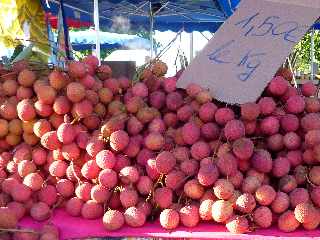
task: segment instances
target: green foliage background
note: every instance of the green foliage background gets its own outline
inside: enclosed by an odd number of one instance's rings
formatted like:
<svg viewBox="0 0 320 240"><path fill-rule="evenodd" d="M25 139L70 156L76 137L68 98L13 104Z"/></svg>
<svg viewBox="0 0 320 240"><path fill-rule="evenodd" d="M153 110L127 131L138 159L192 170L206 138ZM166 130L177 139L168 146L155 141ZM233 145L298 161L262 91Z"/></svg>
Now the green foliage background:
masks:
<svg viewBox="0 0 320 240"><path fill-rule="evenodd" d="M311 34L309 31L304 37L294 48L293 52L291 53L290 58L293 63L293 67L295 70L302 71L308 73L310 72L311 60L311 56L310 52L311 46ZM314 42L315 62L319 64L320 62L320 31L316 30L314 36Z"/></svg>

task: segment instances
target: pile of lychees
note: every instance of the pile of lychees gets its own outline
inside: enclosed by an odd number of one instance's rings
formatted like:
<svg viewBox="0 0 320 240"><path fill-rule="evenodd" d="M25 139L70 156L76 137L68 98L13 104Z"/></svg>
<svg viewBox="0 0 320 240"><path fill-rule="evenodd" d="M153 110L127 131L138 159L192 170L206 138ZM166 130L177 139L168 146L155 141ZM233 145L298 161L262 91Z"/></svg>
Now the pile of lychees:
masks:
<svg viewBox="0 0 320 240"><path fill-rule="evenodd" d="M230 106L214 101L208 91L195 83L191 84L184 90L176 87L179 76L165 78L167 66L159 61L153 63L141 73L139 82L134 83L125 77L114 79L109 65L98 66L98 60L91 55L78 62L69 62L67 71L56 69L47 74L32 69L27 62L16 63L10 70L0 67L0 230L15 229L20 219L27 215L38 221L49 221L55 208L64 208L68 214L89 219L101 218L106 230L118 230L125 224L132 227L142 227L146 222L159 219L162 227L171 231L179 226L196 227L201 221L224 224L231 233L245 233L258 228L268 228L275 224L283 232L292 232L300 226L308 230L318 228L320 221L320 103L316 96L317 88L311 82L305 84L299 89L289 85L287 71L274 77L257 103L247 103L240 106ZM58 239L58 232L50 225L46 225L51 236L46 238L45 234L25 232L19 228L14 234L14 239Z"/></svg>

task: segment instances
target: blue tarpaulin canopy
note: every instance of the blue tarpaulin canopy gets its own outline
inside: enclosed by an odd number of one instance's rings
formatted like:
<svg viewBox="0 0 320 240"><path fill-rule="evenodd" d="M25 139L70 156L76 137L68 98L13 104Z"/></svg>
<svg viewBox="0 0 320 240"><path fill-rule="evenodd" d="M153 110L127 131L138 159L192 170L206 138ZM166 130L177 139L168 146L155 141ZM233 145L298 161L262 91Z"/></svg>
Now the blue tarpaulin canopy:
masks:
<svg viewBox="0 0 320 240"><path fill-rule="evenodd" d="M320 23L316 23L314 26L315 31L316 30L320 30Z"/></svg>
<svg viewBox="0 0 320 240"><path fill-rule="evenodd" d="M119 16L129 20L131 29L137 29L142 28L146 30L150 30L150 23L151 15L154 23L153 30L165 31L169 30L177 32L182 29L187 32L198 31L206 31L215 32L219 27L234 11L240 0L100 0L99 5L100 27L111 28L119 21ZM93 1L81 0L63 0L66 17L69 18L86 22L93 22ZM53 15L57 15L59 8L59 1L55 0L41 0L45 11L52 13Z"/></svg>
<svg viewBox="0 0 320 240"><path fill-rule="evenodd" d="M150 41L135 35L121 34L106 32L100 32L101 48L121 48L119 47L134 49L146 49L146 50L150 49ZM84 31L70 32L69 34L71 43L74 50L83 50L95 48L96 34L94 30L87 30L89 31Z"/></svg>

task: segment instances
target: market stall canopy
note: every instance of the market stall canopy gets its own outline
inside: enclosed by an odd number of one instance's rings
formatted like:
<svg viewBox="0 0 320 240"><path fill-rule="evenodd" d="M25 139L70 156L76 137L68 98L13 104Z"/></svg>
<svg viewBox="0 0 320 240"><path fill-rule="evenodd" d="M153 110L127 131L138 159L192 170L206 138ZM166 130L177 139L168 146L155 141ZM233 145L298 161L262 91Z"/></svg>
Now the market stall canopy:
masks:
<svg viewBox="0 0 320 240"><path fill-rule="evenodd" d="M318 21L314 26L315 31L316 30L320 30L320 22Z"/></svg>
<svg viewBox="0 0 320 240"><path fill-rule="evenodd" d="M183 28L186 32L199 31L206 31L215 32L220 26L234 11L240 0L195 0L191 1L179 0L150 0L146 1L136 0L103 0L99 2L100 27L104 27L111 28L118 24L128 24L122 19L128 19L130 25L130 29L138 29L142 27L146 30L150 30L150 15L153 15L154 23L153 30L165 31L169 30L177 32ZM75 0L64 0L64 7L67 19L70 19L93 24L93 1ZM59 1L55 0L41 0L44 10L53 15L57 15L59 8Z"/></svg>
<svg viewBox="0 0 320 240"><path fill-rule="evenodd" d="M114 48L140 49L146 49L146 50L150 49L150 41L136 35L122 34L113 33L100 31L99 35L101 40L101 48L109 49ZM91 30L84 31L70 32L69 34L71 43L74 50L86 50L94 48L96 43L96 35L95 31L90 29Z"/></svg>

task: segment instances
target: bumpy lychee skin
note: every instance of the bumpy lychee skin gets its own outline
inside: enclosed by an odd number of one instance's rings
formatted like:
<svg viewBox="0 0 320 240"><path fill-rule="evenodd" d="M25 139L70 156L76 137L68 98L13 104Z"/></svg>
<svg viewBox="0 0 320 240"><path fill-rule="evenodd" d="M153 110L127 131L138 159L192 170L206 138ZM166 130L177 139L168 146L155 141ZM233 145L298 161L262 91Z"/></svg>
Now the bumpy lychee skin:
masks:
<svg viewBox="0 0 320 240"><path fill-rule="evenodd" d="M81 216L86 219L95 219L100 218L103 214L103 209L102 205L93 200L88 200L90 201L85 202L82 207L81 210Z"/></svg>
<svg viewBox="0 0 320 240"><path fill-rule="evenodd" d="M315 206L320 207L320 187L318 186L314 187L313 187L310 193L310 198L311 196L312 202L313 202Z"/></svg>
<svg viewBox="0 0 320 240"><path fill-rule="evenodd" d="M260 127L262 134L269 135L269 136L272 135L276 134L279 130L280 126L279 120L275 117L274 116L270 116L263 119L260 124Z"/></svg>
<svg viewBox="0 0 320 240"><path fill-rule="evenodd" d="M75 217L80 216L82 207L84 203L82 200L77 197L72 197L74 198L69 199L66 204L65 206L66 212L70 215Z"/></svg>
<svg viewBox="0 0 320 240"><path fill-rule="evenodd" d="M215 183L213 189L215 194L217 198L225 200L227 200L232 196L234 191L234 187L231 182L225 179L218 179Z"/></svg>
<svg viewBox="0 0 320 240"><path fill-rule="evenodd" d="M152 191L153 187L153 183L151 179L147 176L141 176L139 179L139 180L136 185L137 189L141 195L147 195Z"/></svg>
<svg viewBox="0 0 320 240"><path fill-rule="evenodd" d="M305 131L318 130L320 129L320 125L319 121L320 117L319 113L311 113L304 115L301 119L301 126Z"/></svg>
<svg viewBox="0 0 320 240"><path fill-rule="evenodd" d="M235 141L232 146L232 150L234 154L237 158L245 160L250 158L252 156L254 148L254 144L253 143L250 139L246 138L240 138Z"/></svg>
<svg viewBox="0 0 320 240"><path fill-rule="evenodd" d="M26 208L25 207L22 203L14 202L9 202L6 207L7 207L12 211L13 211L16 216L16 217L18 221L22 218L23 218L26 212Z"/></svg>
<svg viewBox="0 0 320 240"><path fill-rule="evenodd" d="M236 201L236 206L237 210L243 213L251 213L256 206L256 202L254 197L253 195L248 193L245 193L238 197L238 199Z"/></svg>
<svg viewBox="0 0 320 240"><path fill-rule="evenodd" d="M297 205L296 206L294 209L294 214L296 219L301 223L309 223L313 221L317 216L315 215L318 213L314 206L310 203L306 202L305 203L301 203Z"/></svg>
<svg viewBox="0 0 320 240"><path fill-rule="evenodd" d="M156 158L156 168L158 172L162 174L166 174L170 172L172 170L176 163L176 160L174 156L171 152L166 151L162 151Z"/></svg>
<svg viewBox="0 0 320 240"><path fill-rule="evenodd" d="M27 69L24 69L19 73L18 77L17 81L18 79L19 84L25 87L31 87L36 79L37 77L35 73L35 72L32 71Z"/></svg>
<svg viewBox="0 0 320 240"><path fill-rule="evenodd" d="M119 174L120 180L125 184L136 183L139 179L140 176L137 168L132 166L129 166L122 168Z"/></svg>
<svg viewBox="0 0 320 240"><path fill-rule="evenodd" d="M18 175L19 173L20 177L24 177L30 173L35 172L36 168L35 164L33 162L26 160L22 160L22 161L18 163Z"/></svg>
<svg viewBox="0 0 320 240"><path fill-rule="evenodd" d="M242 192L247 193L251 193L253 194L261 185L261 181L255 176L248 176L243 180L241 188Z"/></svg>
<svg viewBox="0 0 320 240"><path fill-rule="evenodd" d="M193 199L200 199L204 193L204 188L197 180L193 179L194 180L189 180L184 186L184 193L189 197Z"/></svg>
<svg viewBox="0 0 320 240"><path fill-rule="evenodd" d="M249 231L249 224L247 219L243 216L234 215L234 216L227 220L226 224L226 228L227 228L229 232L236 234L241 234L245 233Z"/></svg>
<svg viewBox="0 0 320 240"><path fill-rule="evenodd" d="M274 98L268 97L264 97L262 98L258 101L259 107L260 105L261 114L264 115L269 115L275 110L276 106L276 104L274 100L272 99Z"/></svg>
<svg viewBox="0 0 320 240"><path fill-rule="evenodd" d="M75 138L76 135L75 132L73 125L69 123L62 123L57 130L57 134L58 140L64 144L68 144L72 142Z"/></svg>
<svg viewBox="0 0 320 240"><path fill-rule="evenodd" d="M43 221L49 218L51 213L48 205L42 202L38 202L33 205L30 210L30 216L37 221Z"/></svg>
<svg viewBox="0 0 320 240"><path fill-rule="evenodd" d="M224 129L224 134L227 140L233 141L239 139L239 138L244 137L245 133L245 127L243 123L239 120L230 120L232 121L227 122Z"/></svg>
<svg viewBox="0 0 320 240"><path fill-rule="evenodd" d="M75 195L80 199L84 201L87 201L91 199L91 190L93 186L92 184L88 182L83 182L85 183L81 183L76 187L75 191Z"/></svg>
<svg viewBox="0 0 320 240"><path fill-rule="evenodd" d="M302 203L305 203L309 201L310 199L309 193L308 193L307 189L303 188L295 188L289 195L290 199L290 203L293 209L294 208L299 204Z"/></svg>
<svg viewBox="0 0 320 240"><path fill-rule="evenodd" d="M202 121L206 122L210 122L214 120L214 115L218 108L217 107L214 103L210 102L207 102L200 107L199 112L199 116Z"/></svg>
<svg viewBox="0 0 320 240"><path fill-rule="evenodd" d="M201 166L197 175L197 179L201 185L206 186L210 186L215 183L219 176L219 172L217 166L211 163L210 163L202 166Z"/></svg>
<svg viewBox="0 0 320 240"><path fill-rule="evenodd" d="M41 190L38 193L38 200L45 203L49 206L51 206L56 203L58 197L56 187L52 185L45 185L47 186L43 186Z"/></svg>
<svg viewBox="0 0 320 240"><path fill-rule="evenodd" d="M179 214L176 210L172 209L165 209L161 212L160 217L160 223L162 227L168 230L175 229L179 225L180 219Z"/></svg>
<svg viewBox="0 0 320 240"><path fill-rule="evenodd" d="M67 85L67 93L66 93L69 100L74 103L80 102L85 96L85 90L84 86L80 83L76 82L72 82Z"/></svg>
<svg viewBox="0 0 320 240"><path fill-rule="evenodd" d="M194 144L199 138L200 136L200 129L196 124L192 122L187 122L182 128L182 137L184 142L190 145Z"/></svg>
<svg viewBox="0 0 320 240"><path fill-rule="evenodd" d="M149 149L155 151L162 149L165 143L165 140L162 134L156 132L152 132L146 136L144 142L145 146Z"/></svg>
<svg viewBox="0 0 320 240"><path fill-rule="evenodd" d="M218 168L220 173L225 176L230 176L234 174L237 170L237 160L232 153L225 153L217 159L215 163Z"/></svg>
<svg viewBox="0 0 320 240"><path fill-rule="evenodd" d="M317 146L320 142L320 130L311 130L307 132L305 136L305 144L309 147L314 147L313 151L316 152L317 152ZM317 155L317 154L318 153L314 154Z"/></svg>
<svg viewBox="0 0 320 240"><path fill-rule="evenodd" d="M103 217L103 224L105 228L109 231L114 231L119 229L123 226L125 222L124 218L123 213L117 210L111 210L111 209L106 212L105 213Z"/></svg>
<svg viewBox="0 0 320 240"><path fill-rule="evenodd" d="M91 157L95 157L100 151L104 149L104 142L101 140L97 138L94 137L87 142L86 150L87 152Z"/></svg>
<svg viewBox="0 0 320 240"><path fill-rule="evenodd" d="M306 82L308 83L304 83L301 88L302 94L307 97L314 96L316 93L317 89L316 85L311 82Z"/></svg>
<svg viewBox="0 0 320 240"><path fill-rule="evenodd" d="M297 186L297 182L294 176L290 175L286 175L281 178L280 177L279 184L279 189L284 192L288 193L295 189Z"/></svg>
<svg viewBox="0 0 320 240"><path fill-rule="evenodd" d="M264 228L269 228L272 224L272 214L271 210L268 207L262 206L254 210L252 217L253 217L253 220L259 227Z"/></svg>
<svg viewBox="0 0 320 240"><path fill-rule="evenodd" d="M150 202L146 202L145 199L140 199L140 201L138 203L136 207L143 212L146 216L147 217L149 217L152 211L152 204Z"/></svg>
<svg viewBox="0 0 320 240"><path fill-rule="evenodd" d="M284 157L277 157L273 162L272 172L275 177L280 177L284 176L289 173L290 169L290 163L288 159Z"/></svg>
<svg viewBox="0 0 320 240"><path fill-rule="evenodd" d="M52 176L58 177L62 177L66 174L66 170L68 166L66 162L61 160L57 160L59 161L55 161L51 163L49 167L49 171Z"/></svg>
<svg viewBox="0 0 320 240"><path fill-rule="evenodd" d="M286 157L287 157L289 161L291 166L294 167L295 167L302 163L303 159L302 152L301 150L293 150L288 152Z"/></svg>
<svg viewBox="0 0 320 240"><path fill-rule="evenodd" d="M307 180L308 169L307 167L302 165L297 165L299 166L296 166L293 173L294 173L294 177L296 178L297 184L304 184Z"/></svg>
<svg viewBox="0 0 320 240"><path fill-rule="evenodd" d="M251 159L251 163L253 167L254 168L259 171L264 173L268 173L269 172L272 170L272 160L271 155L268 151L261 149L259 149L255 151Z"/></svg>
<svg viewBox="0 0 320 240"><path fill-rule="evenodd" d="M288 97L290 98L286 101L286 105L285 107L287 112L289 113L298 114L304 111L305 107L305 102L302 96L300 96L296 95L298 96L294 96Z"/></svg>
<svg viewBox="0 0 320 240"><path fill-rule="evenodd" d="M100 172L100 169L97 164L95 160L89 160L82 166L81 171L82 176L89 180L97 178Z"/></svg>
<svg viewBox="0 0 320 240"><path fill-rule="evenodd" d="M108 201L111 196L112 193L111 192L108 188L105 187L100 184L96 185L91 189L91 196L92 200L96 201L98 203L104 203Z"/></svg>
<svg viewBox="0 0 320 240"><path fill-rule="evenodd" d="M31 173L24 177L23 184L27 186L34 191L36 191L40 190L44 181L42 177L39 173Z"/></svg>
<svg viewBox="0 0 320 240"><path fill-rule="evenodd" d="M306 112L311 113L315 113L320 111L320 103L318 98L310 97L305 99L306 104L305 108Z"/></svg>
<svg viewBox="0 0 320 240"><path fill-rule="evenodd" d="M317 229L320 223L320 211L318 208L316 209L315 210L314 216L312 221L305 223L302 224L303 228L307 230L313 230Z"/></svg>
<svg viewBox="0 0 320 240"><path fill-rule="evenodd" d="M56 187L56 188L59 194L62 196L67 198L72 196L74 192L74 186L72 182L70 180L66 179L61 179L57 182Z"/></svg>
<svg viewBox="0 0 320 240"><path fill-rule="evenodd" d="M17 183L19 184L15 184L11 190L10 194L13 199L14 200L18 202L27 202L31 196L32 192L30 188L23 184Z"/></svg>
<svg viewBox="0 0 320 240"><path fill-rule="evenodd" d="M145 215L142 211L135 207L130 207L124 212L124 216L126 224L130 226L131 227L140 227L144 225L146 220L146 216Z"/></svg>
<svg viewBox="0 0 320 240"><path fill-rule="evenodd" d="M260 106L258 104L254 103L246 103L241 105L241 115L242 119L249 121L252 121L257 119L260 114Z"/></svg>
<svg viewBox="0 0 320 240"><path fill-rule="evenodd" d="M51 127L51 125L49 121L44 119L42 119L38 120L38 121L34 123L33 128L33 132L36 136L40 138L46 133L52 130Z"/></svg>
<svg viewBox="0 0 320 240"><path fill-rule="evenodd" d="M287 80L285 79L281 76L275 76L271 81L268 86L268 90L272 95L276 96L280 96L284 94L287 90L289 85Z"/></svg>
<svg viewBox="0 0 320 240"><path fill-rule="evenodd" d="M299 124L299 120L297 116L293 114L286 114L285 116L281 117L280 124L281 124L281 128L286 132L292 132L296 131L299 127L300 123Z"/></svg>
<svg viewBox="0 0 320 240"><path fill-rule="evenodd" d="M231 182L235 189L239 189L241 187L244 177L241 171L236 171L236 173L234 175L230 176L228 180Z"/></svg>
<svg viewBox="0 0 320 240"><path fill-rule="evenodd" d="M135 189L128 187L126 187L121 191L120 196L120 200L123 207L126 208L134 206L138 203L138 194L136 190Z"/></svg>
<svg viewBox="0 0 320 240"><path fill-rule="evenodd" d="M223 200L217 200L219 201L215 201L212 206L212 219L217 222L219 223L223 223L227 221L232 215L233 213L233 208L231 203L227 201Z"/></svg>
<svg viewBox="0 0 320 240"><path fill-rule="evenodd" d="M154 200L157 205L162 209L168 208L172 203L173 197L173 193L171 189L167 187L163 187L161 188L157 188L154 193Z"/></svg>
<svg viewBox="0 0 320 240"><path fill-rule="evenodd" d="M292 232L296 230L299 226L300 224L296 219L293 211L289 210L280 215L280 216L278 219L278 227L281 231L286 232Z"/></svg>
<svg viewBox="0 0 320 240"><path fill-rule="evenodd" d="M210 122L203 125L202 124L201 130L201 134L205 139L210 140L214 140L218 139L219 135L220 135L220 131L219 127L216 123Z"/></svg>
<svg viewBox="0 0 320 240"><path fill-rule="evenodd" d="M32 102L28 99L22 99L17 105L17 111L19 119L23 120L24 121L29 121L33 120L36 116L36 112Z"/></svg>
<svg viewBox="0 0 320 240"><path fill-rule="evenodd" d="M174 170L170 172L166 175L165 181L165 185L173 190L179 189L184 184L186 176L182 171L176 170Z"/></svg>
<svg viewBox="0 0 320 240"><path fill-rule="evenodd" d="M215 113L215 120L218 124L223 126L228 122L234 119L235 117L235 115L232 109L225 107L227 108L219 108Z"/></svg>
<svg viewBox="0 0 320 240"><path fill-rule="evenodd" d="M45 133L41 138L41 145L47 149L52 151L56 149L61 148L62 145L60 141L58 140L57 133L56 131L52 131Z"/></svg>
<svg viewBox="0 0 320 240"><path fill-rule="evenodd" d="M180 220L183 225L187 227L194 227L198 224L200 220L199 213L199 208L195 205L189 205L182 207L179 211Z"/></svg>
<svg viewBox="0 0 320 240"><path fill-rule="evenodd" d="M110 189L116 186L118 180L117 175L117 174L114 170L110 169L104 169L99 173L98 180L100 184Z"/></svg>
<svg viewBox="0 0 320 240"><path fill-rule="evenodd" d="M198 141L192 145L191 150L191 155L194 159L199 160L200 160L209 156L211 152L209 144L203 141Z"/></svg>
<svg viewBox="0 0 320 240"><path fill-rule="evenodd" d="M274 189L269 185L263 185L257 189L255 193L255 197L257 201L260 205L267 206L271 204L275 198L276 197L276 193Z"/></svg>
<svg viewBox="0 0 320 240"><path fill-rule="evenodd" d="M314 166L314 168L313 166L309 172L309 178L312 183L318 186L320 186L320 166Z"/></svg>
<svg viewBox="0 0 320 240"><path fill-rule="evenodd" d="M110 145L112 149L116 151L120 151L124 150L127 146L129 142L129 138L128 134L124 131L123 130L119 130L114 132L110 135Z"/></svg>
<svg viewBox="0 0 320 240"><path fill-rule="evenodd" d="M271 205L271 208L274 213L278 213L278 214L282 213L288 209L290 205L290 199L288 195L286 193L282 192L277 192L276 196L274 200Z"/></svg>
<svg viewBox="0 0 320 240"><path fill-rule="evenodd" d="M201 219L207 221L212 220L212 206L214 203L215 202L211 199L206 199L202 201L201 201L199 209L199 215Z"/></svg>
<svg viewBox="0 0 320 240"><path fill-rule="evenodd" d="M17 220L16 216L13 211L9 210L11 209L7 207L0 207L0 228L8 229L9 228L15 228L17 224Z"/></svg>
<svg viewBox="0 0 320 240"><path fill-rule="evenodd" d="M168 109L172 111L176 111L180 107L183 105L183 100L182 96L179 92L175 91L168 94L166 100L166 105Z"/></svg>

